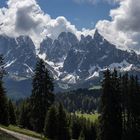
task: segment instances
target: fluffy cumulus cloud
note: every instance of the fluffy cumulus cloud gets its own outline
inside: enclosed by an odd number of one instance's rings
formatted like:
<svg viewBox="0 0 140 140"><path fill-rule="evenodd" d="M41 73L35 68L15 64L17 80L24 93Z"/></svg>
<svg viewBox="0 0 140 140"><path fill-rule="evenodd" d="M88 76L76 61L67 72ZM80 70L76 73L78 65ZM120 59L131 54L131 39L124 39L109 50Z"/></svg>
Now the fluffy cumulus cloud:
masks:
<svg viewBox="0 0 140 140"><path fill-rule="evenodd" d="M0 34L4 34L12 37L14 36L16 37L20 35L29 35L33 40L38 47L39 45L39 43L47 36L51 37L52 39L56 39L61 32L71 32L75 34L80 39L81 34L87 35L87 32L92 35L94 34L94 29L89 31L90 30L83 29L83 31L78 31L75 26L70 23L65 17L59 17L55 19L53 19L47 14L42 11L40 7L37 3L36 0L8 0L7 4L7 8L1 8L0 11Z"/></svg>
<svg viewBox="0 0 140 140"><path fill-rule="evenodd" d="M133 49L138 52L140 53L140 15L140 4L139 0L120 0L120 4L119 7L110 11L110 16L112 17L112 21L103 20L98 22L96 26L99 30L107 39L112 41L112 43L113 43L124 49Z"/></svg>
<svg viewBox="0 0 140 140"><path fill-rule="evenodd" d="M82 33L84 36L89 35L93 36L95 31L95 29L92 30L88 29L82 29L82 31L78 31L76 27L69 22L65 17L57 17L56 19L52 19L51 16L46 13L43 12L40 7L37 3L36 0L8 0L6 8L1 8L0 11L0 34L4 34L12 37L14 36L16 37L20 35L29 35L37 46L39 46L39 43L47 36L51 37L52 39L56 39L61 32L70 32L74 33L77 37L79 40ZM140 53L140 4L139 0L101 0L103 1L114 2L118 2L119 4L118 8L110 10L110 15L112 19L111 21L106 20L102 20L97 23L96 27L103 36L114 44L123 49L132 49ZM77 2L79 1L83 2L87 1L91 3L95 3L97 1L101 1L99 0L76 0Z"/></svg>

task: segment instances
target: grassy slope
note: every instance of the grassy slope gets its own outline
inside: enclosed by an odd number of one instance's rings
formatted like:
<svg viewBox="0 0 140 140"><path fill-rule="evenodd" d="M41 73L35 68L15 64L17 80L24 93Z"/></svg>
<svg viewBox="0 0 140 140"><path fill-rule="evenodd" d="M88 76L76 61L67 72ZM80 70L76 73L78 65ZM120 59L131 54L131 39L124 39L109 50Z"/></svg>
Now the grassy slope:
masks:
<svg viewBox="0 0 140 140"><path fill-rule="evenodd" d="M0 140L19 140L11 136L0 130Z"/></svg>
<svg viewBox="0 0 140 140"><path fill-rule="evenodd" d="M0 127L2 127L9 130L23 134L27 135L28 136L34 137L35 138L39 138L43 140L47 140L47 138L43 138L43 135L40 134L33 131L32 131L15 126L11 125L7 127L3 126Z"/></svg>
<svg viewBox="0 0 140 140"><path fill-rule="evenodd" d="M84 113L84 114L79 113L75 114L80 117L83 117L90 120L90 121L94 122L98 119L99 115L100 114L94 113L96 114L88 114Z"/></svg>

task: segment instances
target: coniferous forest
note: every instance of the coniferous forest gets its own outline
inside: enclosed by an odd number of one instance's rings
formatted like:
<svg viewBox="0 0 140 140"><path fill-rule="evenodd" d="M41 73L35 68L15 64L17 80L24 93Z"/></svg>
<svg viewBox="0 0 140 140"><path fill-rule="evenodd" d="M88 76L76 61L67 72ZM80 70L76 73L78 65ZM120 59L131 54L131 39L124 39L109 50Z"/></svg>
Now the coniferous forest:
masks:
<svg viewBox="0 0 140 140"><path fill-rule="evenodd" d="M102 89L96 90L81 89L65 93L61 93L56 95L54 93L54 85L53 80L43 60L38 59L34 73L32 84L32 92L30 97L17 101L10 100L6 95L6 90L4 87L3 79L6 73L4 69L4 63L3 56L0 56L0 124L6 126L11 125L15 125L25 129L32 130L41 134L45 137L51 140L69 140L73 139L78 140L140 140L140 87L139 80L137 76L130 75L126 73L122 75L116 70L112 71L108 70L104 71L104 76L101 82L102 86ZM77 115L79 111L82 115L83 113L90 114L98 113L98 119L92 121L82 116Z"/></svg>

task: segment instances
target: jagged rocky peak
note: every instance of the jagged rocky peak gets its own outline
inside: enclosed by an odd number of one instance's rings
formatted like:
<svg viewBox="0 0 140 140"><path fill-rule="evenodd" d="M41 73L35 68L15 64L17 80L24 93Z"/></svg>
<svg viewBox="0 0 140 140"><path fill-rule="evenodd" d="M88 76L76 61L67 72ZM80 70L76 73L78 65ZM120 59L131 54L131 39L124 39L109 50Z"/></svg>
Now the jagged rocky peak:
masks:
<svg viewBox="0 0 140 140"><path fill-rule="evenodd" d="M66 42L72 44L72 45L77 43L78 41L77 37L75 36L76 35L70 32L64 32L60 33L60 35L58 36L58 40L61 42Z"/></svg>
<svg viewBox="0 0 140 140"><path fill-rule="evenodd" d="M13 47L11 46L15 46L16 48L17 45L14 38L9 37L4 35L0 35L0 53L4 55L6 53Z"/></svg>
<svg viewBox="0 0 140 140"><path fill-rule="evenodd" d="M46 37L43 41L42 41L40 45L40 49L39 54L43 54L44 52L46 55L51 48L53 44L53 39L52 39L47 36Z"/></svg>
<svg viewBox="0 0 140 140"><path fill-rule="evenodd" d="M33 51L34 54L35 52L35 46L32 40L29 36L20 36L16 38L15 37L15 41L18 47L18 50L20 46L21 50L25 51L23 52L27 51L28 50L29 51ZM26 52L26 53L27 53L28 52ZM25 50L25 49L26 49L26 50Z"/></svg>
<svg viewBox="0 0 140 140"><path fill-rule="evenodd" d="M92 41L93 40L92 36L88 35L87 36L81 35L81 38L80 43L82 44L86 44Z"/></svg>
<svg viewBox="0 0 140 140"><path fill-rule="evenodd" d="M99 33L98 29L96 29L95 32L94 36L94 40L97 40L95 41L100 42L104 40L103 36Z"/></svg>
<svg viewBox="0 0 140 140"><path fill-rule="evenodd" d="M46 58L50 61L58 62L63 60L64 58L67 54L69 50L77 44L79 43L78 39L77 38L73 33L69 32L64 32L60 33L60 34L57 39L53 40L49 38L46 38L40 45L40 54L44 54L44 52L47 57L46 56L45 60Z"/></svg>
<svg viewBox="0 0 140 140"><path fill-rule="evenodd" d="M55 79L56 85L65 84L72 89L75 87L79 88L85 86L85 87L89 86L89 82L87 85L86 83L92 80L92 86L97 79L97 77L99 81L102 74L106 67L112 69L116 67L122 71L130 71L140 73L140 56L133 52L124 51L117 49L115 45L113 45L108 41L96 30L93 38L91 35L85 36L81 36L80 42L74 34L69 32L63 32L59 35L57 39L54 40L48 37L45 38L40 45L40 51L39 56L44 56L44 52L46 57L44 57L47 64L48 68L53 75ZM17 81L17 86L19 88L18 82L20 81L29 80L34 70L37 58L35 51L35 46L33 42L30 37L26 36L21 36L17 38L13 38L5 36L0 35L0 52L5 56L6 68L9 78L7 83L7 87L11 85L11 81L15 81L15 77ZM28 88L31 89L31 84L27 84ZM17 91L17 88L13 90Z"/></svg>
<svg viewBox="0 0 140 140"><path fill-rule="evenodd" d="M30 73L28 71L30 68L30 72L34 67L36 62L36 57L35 46L31 38L27 36L20 36L16 38L14 38L6 36L0 36L0 50L1 54L3 54L5 59L6 67L7 72L11 75L11 74L16 73L18 75L23 75L25 76Z"/></svg>
<svg viewBox="0 0 140 140"><path fill-rule="evenodd" d="M35 54L35 46L33 42L30 37L26 36L20 36L16 38L12 37L9 37L4 35L0 35L0 54L1 52L4 56L8 57L8 56L13 54L8 53L12 51L16 53L18 50L19 52L17 53L22 53L26 51L28 52L29 50L34 52Z"/></svg>

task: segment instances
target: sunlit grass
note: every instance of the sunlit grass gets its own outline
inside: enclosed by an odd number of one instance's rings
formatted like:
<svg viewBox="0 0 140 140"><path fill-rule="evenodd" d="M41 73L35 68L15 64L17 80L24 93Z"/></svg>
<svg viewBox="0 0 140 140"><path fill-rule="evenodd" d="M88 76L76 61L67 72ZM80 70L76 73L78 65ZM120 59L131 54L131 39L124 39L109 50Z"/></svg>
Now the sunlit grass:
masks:
<svg viewBox="0 0 140 140"><path fill-rule="evenodd" d="M33 131L21 128L16 126L10 125L8 127L2 126L0 126L8 130L9 130L23 134L29 136L36 138L42 139L43 140L47 140L47 138L44 138L44 136L40 134ZM1 139L0 138L0 140L1 140Z"/></svg>
<svg viewBox="0 0 140 140"><path fill-rule="evenodd" d="M77 116L86 118L86 119L91 121L92 122L96 122L94 121L98 120L99 114L98 113L92 114L82 113L84 114L77 112L79 113L76 113Z"/></svg>
<svg viewBox="0 0 140 140"><path fill-rule="evenodd" d="M0 130L0 140L19 140L15 138Z"/></svg>

